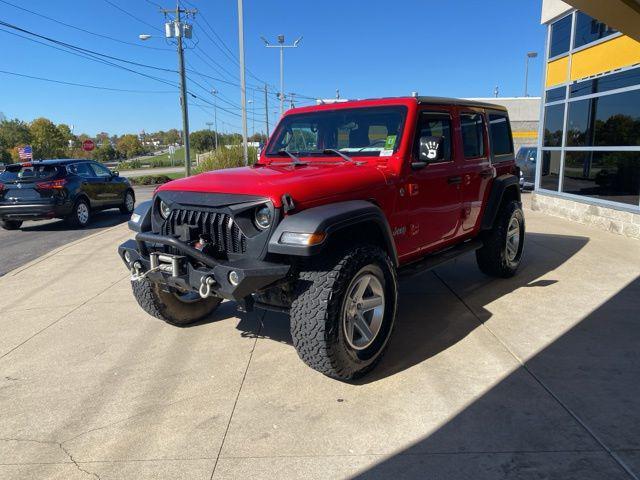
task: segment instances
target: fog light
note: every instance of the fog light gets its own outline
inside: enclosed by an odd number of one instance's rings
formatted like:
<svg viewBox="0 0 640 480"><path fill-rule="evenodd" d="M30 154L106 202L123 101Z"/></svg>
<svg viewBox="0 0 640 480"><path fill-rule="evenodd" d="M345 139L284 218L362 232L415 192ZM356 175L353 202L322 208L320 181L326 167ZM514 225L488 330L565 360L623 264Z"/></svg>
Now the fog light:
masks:
<svg viewBox="0 0 640 480"><path fill-rule="evenodd" d="M232 270L231 272L230 270L228 277L229 281L233 286L237 286L240 282L240 280L239 276L237 272Z"/></svg>
<svg viewBox="0 0 640 480"><path fill-rule="evenodd" d="M125 261L129 264L131 263L131 255L129 251L125 251L124 256Z"/></svg>

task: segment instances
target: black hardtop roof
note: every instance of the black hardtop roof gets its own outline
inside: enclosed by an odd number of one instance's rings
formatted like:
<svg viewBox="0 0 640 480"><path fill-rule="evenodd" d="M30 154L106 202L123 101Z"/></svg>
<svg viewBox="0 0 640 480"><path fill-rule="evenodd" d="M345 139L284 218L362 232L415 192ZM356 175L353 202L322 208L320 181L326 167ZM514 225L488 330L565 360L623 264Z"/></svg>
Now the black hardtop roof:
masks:
<svg viewBox="0 0 640 480"><path fill-rule="evenodd" d="M416 99L419 104L444 105L448 105L463 106L483 108L505 111L507 111L507 108L501 105L459 98L458 98L427 96L417 96Z"/></svg>

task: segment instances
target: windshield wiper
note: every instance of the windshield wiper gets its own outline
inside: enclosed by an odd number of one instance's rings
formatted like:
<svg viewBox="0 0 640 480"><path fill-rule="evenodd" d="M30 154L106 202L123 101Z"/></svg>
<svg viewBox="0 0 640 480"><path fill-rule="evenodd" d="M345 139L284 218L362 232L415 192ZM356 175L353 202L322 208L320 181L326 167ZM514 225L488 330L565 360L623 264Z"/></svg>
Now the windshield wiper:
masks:
<svg viewBox="0 0 640 480"><path fill-rule="evenodd" d="M324 149L322 154L334 154L339 156L345 160L349 162L355 162L352 158L336 149Z"/></svg>
<svg viewBox="0 0 640 480"><path fill-rule="evenodd" d="M286 150L283 149L276 152L280 155L286 155L290 157L294 165L306 165L306 163L301 161L295 154Z"/></svg>

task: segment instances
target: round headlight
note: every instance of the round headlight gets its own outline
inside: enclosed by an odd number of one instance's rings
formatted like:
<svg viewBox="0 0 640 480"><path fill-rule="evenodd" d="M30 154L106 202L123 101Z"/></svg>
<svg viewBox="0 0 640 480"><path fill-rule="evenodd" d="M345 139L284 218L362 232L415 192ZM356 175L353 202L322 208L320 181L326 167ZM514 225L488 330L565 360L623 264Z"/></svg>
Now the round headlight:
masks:
<svg viewBox="0 0 640 480"><path fill-rule="evenodd" d="M270 227L272 220L272 214L270 209L266 206L261 206L256 209L255 214L255 223L258 228L262 229L266 229Z"/></svg>
<svg viewBox="0 0 640 480"><path fill-rule="evenodd" d="M169 215L171 210L169 206L163 201L160 201L159 206L159 210L161 215L165 220Z"/></svg>

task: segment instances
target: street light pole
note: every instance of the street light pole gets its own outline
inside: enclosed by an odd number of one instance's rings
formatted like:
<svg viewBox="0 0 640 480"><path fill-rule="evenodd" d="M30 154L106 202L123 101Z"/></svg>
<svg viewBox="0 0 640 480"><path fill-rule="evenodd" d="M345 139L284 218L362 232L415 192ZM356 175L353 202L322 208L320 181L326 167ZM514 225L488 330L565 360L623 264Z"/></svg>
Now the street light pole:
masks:
<svg viewBox="0 0 640 480"><path fill-rule="evenodd" d="M266 133L267 139L268 139L270 135L269 128L269 114L268 95L267 86L265 83L264 90L265 110Z"/></svg>
<svg viewBox="0 0 640 480"><path fill-rule="evenodd" d="M524 96L528 98L528 79L529 63L529 59L531 58L535 58L538 56L537 52L528 52L526 56L525 80Z"/></svg>
<svg viewBox="0 0 640 480"><path fill-rule="evenodd" d="M218 148L218 137L217 116L217 95L218 93L217 89L213 89L212 94L214 98L214 125L215 145L216 151Z"/></svg>
<svg viewBox="0 0 640 480"><path fill-rule="evenodd" d="M285 45L285 36L281 34L277 36L278 45L273 45L268 42L264 37L261 37L267 48L280 48L280 116L282 116L284 112L285 93L284 92L284 48L297 48L299 45L303 37L302 36L295 40L293 44L289 45Z"/></svg>
<svg viewBox="0 0 640 480"><path fill-rule="evenodd" d="M242 129L243 135L243 152L244 166L248 165L247 124L246 97L245 61L244 44L243 17L243 0L237 0L238 10L238 19L239 51L240 74L241 88Z"/></svg>

